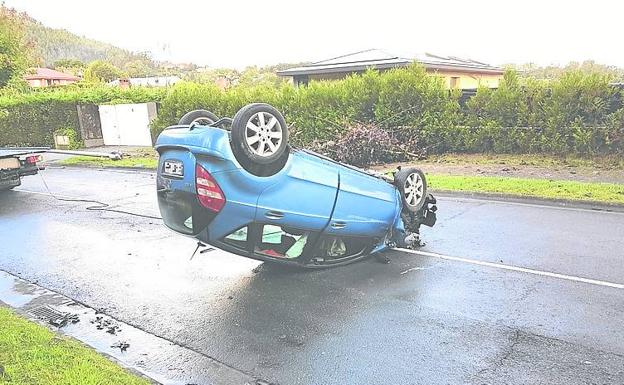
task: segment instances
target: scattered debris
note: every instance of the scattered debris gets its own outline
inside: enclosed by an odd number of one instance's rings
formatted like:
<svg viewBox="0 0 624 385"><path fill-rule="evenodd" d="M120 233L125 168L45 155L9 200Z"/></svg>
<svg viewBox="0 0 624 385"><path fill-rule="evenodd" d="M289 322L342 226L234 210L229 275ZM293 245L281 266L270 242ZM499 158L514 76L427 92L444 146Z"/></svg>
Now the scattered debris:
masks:
<svg viewBox="0 0 624 385"><path fill-rule="evenodd" d="M91 323L96 325L97 330L105 330L108 334L116 335L116 333L121 331L120 326L116 322L111 319L100 316L96 316L95 320L91 320Z"/></svg>
<svg viewBox="0 0 624 385"><path fill-rule="evenodd" d="M386 255L381 253L376 253L375 256L376 261L380 263L387 264L391 263L390 262L390 258Z"/></svg>
<svg viewBox="0 0 624 385"><path fill-rule="evenodd" d="M118 342L117 342L112 345L111 344L111 348L119 348L121 352L125 352L130 346L130 344L124 341L120 341Z"/></svg>
<svg viewBox="0 0 624 385"><path fill-rule="evenodd" d="M400 275L403 275L413 271L423 270L426 268L420 267L414 267L412 268L411 268L401 272Z"/></svg>

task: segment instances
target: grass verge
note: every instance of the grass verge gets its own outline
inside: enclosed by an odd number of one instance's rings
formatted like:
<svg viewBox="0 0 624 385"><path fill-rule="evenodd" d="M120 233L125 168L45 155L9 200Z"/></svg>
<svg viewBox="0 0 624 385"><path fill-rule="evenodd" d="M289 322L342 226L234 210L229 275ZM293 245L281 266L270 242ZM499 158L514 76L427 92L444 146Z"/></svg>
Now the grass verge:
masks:
<svg viewBox="0 0 624 385"><path fill-rule="evenodd" d="M84 156L77 156L65 159L59 162L59 164L73 166L103 167L136 168L156 169L158 164L158 159L152 156L138 156L124 157L120 160L116 160Z"/></svg>
<svg viewBox="0 0 624 385"><path fill-rule="evenodd" d="M139 384L143 385L150 384L147 380L132 374L93 350L70 338L57 335L46 328L24 319L7 308L0 307L0 384L23 384L70 385Z"/></svg>
<svg viewBox="0 0 624 385"><path fill-rule="evenodd" d="M517 196L543 198L600 202L618 204L624 204L624 185L619 184L597 183L535 179L476 176L434 175L427 175L427 180L430 188L437 190L489 193L508 194Z"/></svg>
<svg viewBox="0 0 624 385"><path fill-rule="evenodd" d="M565 157L549 155L529 154L452 154L432 155L426 159L417 161L420 163L439 163L453 165L498 165L521 166L532 166L548 168L559 167L597 169L624 170L624 159L620 156L605 156L583 157L569 156Z"/></svg>

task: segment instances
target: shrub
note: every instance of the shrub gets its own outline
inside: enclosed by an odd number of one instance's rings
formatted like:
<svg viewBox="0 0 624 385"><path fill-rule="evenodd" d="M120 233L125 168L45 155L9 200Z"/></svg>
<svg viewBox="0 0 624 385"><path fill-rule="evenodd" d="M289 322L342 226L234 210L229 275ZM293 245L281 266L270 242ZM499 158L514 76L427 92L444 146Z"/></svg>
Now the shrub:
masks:
<svg viewBox="0 0 624 385"><path fill-rule="evenodd" d="M63 127L65 128L60 128L54 131L54 134L57 135L68 136L69 142L68 149L72 150L81 148L84 146L84 142L80 138L79 131L72 127Z"/></svg>

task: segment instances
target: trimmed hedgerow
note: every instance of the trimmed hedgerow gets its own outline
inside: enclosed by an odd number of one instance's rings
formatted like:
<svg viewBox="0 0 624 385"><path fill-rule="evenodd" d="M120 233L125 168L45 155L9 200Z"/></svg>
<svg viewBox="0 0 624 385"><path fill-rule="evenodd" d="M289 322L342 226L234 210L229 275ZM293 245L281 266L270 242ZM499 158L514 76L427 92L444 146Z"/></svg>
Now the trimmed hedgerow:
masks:
<svg viewBox="0 0 624 385"><path fill-rule="evenodd" d="M609 84L609 75L571 71L558 79L549 81L521 80L514 71L507 71L498 89L481 88L465 103L460 103L459 93L447 90L438 77L428 75L420 65L414 65L408 68L382 72L370 71L335 81L311 82L308 87L256 88L235 87L225 92L211 85L180 83L170 89L162 101L158 118L151 124L156 135L167 125L174 124L187 111L200 108L211 110L220 116L232 116L243 105L253 102L268 102L282 111L291 126L291 137L295 144L306 146L331 141L336 144L352 134L348 130L360 124L371 124L385 130L403 146L396 151L408 154L455 152L532 153L575 154L624 154L624 115L620 91ZM406 144L413 147L405 151Z"/></svg>
<svg viewBox="0 0 624 385"><path fill-rule="evenodd" d="M421 66L415 64L407 68L396 69L380 73L372 70L337 81L312 82L306 87L237 86L224 91L211 84L181 82L167 89L133 88L126 90L110 87L77 87L18 95L0 96L0 144L51 144L53 130L59 127L78 127L75 117L75 104L160 101L159 115L151 125L155 135L192 109L207 109L221 116L233 116L240 107L253 102L266 102L281 110L289 124L293 143L300 146L331 142L358 146L371 144L364 136L359 136L363 143L352 143L353 127L369 126L384 131L396 147L393 151L409 156L413 154L455 152L532 153L593 155L598 154L624 154L624 110L621 91L610 84L611 78L606 74L569 71L556 80L543 81L520 79L514 71L507 71L498 89L481 88L467 101L457 92L447 90L439 78L426 73Z"/></svg>
<svg viewBox="0 0 624 385"><path fill-rule="evenodd" d="M54 145L53 133L61 127L67 130L73 130L77 142L81 141L77 109L77 105L81 104L136 103L161 100L166 90L153 88L132 88L127 90L101 85L88 87L76 86L38 90L33 92L18 94L12 93L0 96L0 146L50 146Z"/></svg>

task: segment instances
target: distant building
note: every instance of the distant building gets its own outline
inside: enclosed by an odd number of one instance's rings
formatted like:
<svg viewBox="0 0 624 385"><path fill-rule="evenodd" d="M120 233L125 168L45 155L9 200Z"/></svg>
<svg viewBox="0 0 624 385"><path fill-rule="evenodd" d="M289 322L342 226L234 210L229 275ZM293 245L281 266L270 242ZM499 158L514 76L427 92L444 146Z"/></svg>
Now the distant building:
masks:
<svg viewBox="0 0 624 385"><path fill-rule="evenodd" d="M429 74L442 77L447 87L454 89L476 89L479 85L491 88L497 88L504 72L502 68L469 59L464 59L452 56L444 56L429 54L423 54L413 58L404 58L376 49L371 49L321 61L304 66L278 71L278 76L291 77L294 85L307 85L310 80L324 80L341 79L353 73L361 73L370 68L382 71L409 66L413 62L421 63Z"/></svg>
<svg viewBox="0 0 624 385"><path fill-rule="evenodd" d="M107 84L114 86L118 86L124 88L132 86L162 87L170 86L176 83L182 79L176 76L153 76L155 77L132 78L124 78L113 80Z"/></svg>
<svg viewBox="0 0 624 385"><path fill-rule="evenodd" d="M47 68L35 68L34 73L23 76L28 83L31 87L44 87L60 85L65 85L73 83L81 80L79 77L54 70Z"/></svg>

